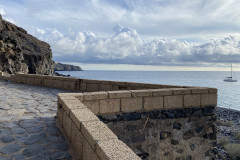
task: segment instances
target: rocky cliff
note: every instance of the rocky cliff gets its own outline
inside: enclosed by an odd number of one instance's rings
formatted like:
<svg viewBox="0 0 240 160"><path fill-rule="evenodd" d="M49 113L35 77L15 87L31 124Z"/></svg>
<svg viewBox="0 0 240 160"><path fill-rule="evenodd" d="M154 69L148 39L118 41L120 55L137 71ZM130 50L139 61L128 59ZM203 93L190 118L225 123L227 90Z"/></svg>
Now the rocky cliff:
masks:
<svg viewBox="0 0 240 160"><path fill-rule="evenodd" d="M45 42L41 41L29 34L23 29L2 19L0 14L0 71L11 73L20 72L34 74L52 74L54 71L54 62L52 59L52 53L49 45Z"/></svg>
<svg viewBox="0 0 240 160"><path fill-rule="evenodd" d="M55 63L54 70L57 71L82 71L81 67L72 65L65 64L59 63Z"/></svg>

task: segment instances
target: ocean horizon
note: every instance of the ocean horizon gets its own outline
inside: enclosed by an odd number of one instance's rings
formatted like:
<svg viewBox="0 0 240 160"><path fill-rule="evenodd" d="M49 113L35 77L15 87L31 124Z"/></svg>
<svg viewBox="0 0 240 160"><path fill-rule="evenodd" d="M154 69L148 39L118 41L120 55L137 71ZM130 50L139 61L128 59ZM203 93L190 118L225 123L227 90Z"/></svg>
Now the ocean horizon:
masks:
<svg viewBox="0 0 240 160"><path fill-rule="evenodd" d="M239 90L240 86L240 82L224 82L223 79L228 76L230 76L230 73L226 71L115 71L93 70L87 70L83 71L58 71L58 73L65 75L70 75L71 77L75 77L85 79L109 80L116 81L142 82L143 83L163 84L172 85L190 86L209 87L218 88L218 106L220 107L234 109L240 111L240 98L239 100L240 94ZM238 79L240 76L240 72L234 72L234 76Z"/></svg>

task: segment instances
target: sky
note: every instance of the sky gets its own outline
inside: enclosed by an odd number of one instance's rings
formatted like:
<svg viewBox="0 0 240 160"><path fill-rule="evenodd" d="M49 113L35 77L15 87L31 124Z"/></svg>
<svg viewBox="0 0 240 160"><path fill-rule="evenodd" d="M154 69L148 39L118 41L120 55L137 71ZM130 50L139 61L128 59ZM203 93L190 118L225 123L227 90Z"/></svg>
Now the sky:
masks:
<svg viewBox="0 0 240 160"><path fill-rule="evenodd" d="M48 0L0 0L0 13L4 19L9 21L23 28L41 40L48 42L51 46L54 61L79 65L84 69L95 69L134 70L223 70L228 70L230 63L234 64L236 70L240 70L240 0L123 0L56 0L52 1Z"/></svg>

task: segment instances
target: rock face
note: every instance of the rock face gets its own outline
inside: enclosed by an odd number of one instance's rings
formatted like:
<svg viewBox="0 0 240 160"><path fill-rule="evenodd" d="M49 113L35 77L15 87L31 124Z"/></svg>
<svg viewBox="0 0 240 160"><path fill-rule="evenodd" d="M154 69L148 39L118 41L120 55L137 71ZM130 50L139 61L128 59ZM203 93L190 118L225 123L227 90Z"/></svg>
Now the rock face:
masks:
<svg viewBox="0 0 240 160"><path fill-rule="evenodd" d="M54 68L55 71L82 71L82 69L78 66L71 65L59 63L55 63Z"/></svg>
<svg viewBox="0 0 240 160"><path fill-rule="evenodd" d="M45 42L41 41L29 34L23 29L2 19L0 14L0 71L1 71L13 74L16 72L20 72L34 74L52 74L54 71L54 62L52 59L52 53L49 45Z"/></svg>

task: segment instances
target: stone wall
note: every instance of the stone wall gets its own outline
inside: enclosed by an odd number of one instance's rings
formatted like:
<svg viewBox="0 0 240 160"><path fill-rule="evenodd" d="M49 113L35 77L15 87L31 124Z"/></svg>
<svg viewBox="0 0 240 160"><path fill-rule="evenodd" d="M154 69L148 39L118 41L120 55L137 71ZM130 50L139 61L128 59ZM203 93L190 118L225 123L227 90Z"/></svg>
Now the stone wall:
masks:
<svg viewBox="0 0 240 160"><path fill-rule="evenodd" d="M84 93L60 94L58 98L59 102L57 115L61 130L67 138L75 150L79 157L84 159L86 146L92 152L87 155L94 155L96 159L151 159L163 159L170 160L174 159L178 160L185 159L209 159L214 157L214 146L216 141L215 116L214 110L217 103L217 89L211 88L170 88L166 89L133 90L119 91L96 92ZM105 145L99 146L100 142L106 143L107 147ZM77 141L74 137L80 137ZM105 157L100 157L104 153ZM102 150L100 154L98 150Z"/></svg>
<svg viewBox="0 0 240 160"><path fill-rule="evenodd" d="M40 75L16 74L9 78L12 82L43 86L82 92L83 93L66 93L58 95L57 122L61 131L66 137L69 143L73 148L77 158L85 160L113 160L164 159L168 160L197 159L209 159L214 157L214 145L216 141L215 116L214 110L217 103L217 89L213 88L178 86L125 82L80 79L68 77L60 77Z"/></svg>
<svg viewBox="0 0 240 160"><path fill-rule="evenodd" d="M63 134L65 135L68 141L74 150L76 155L73 156L81 160L107 160L111 159L112 160L141 160L128 146L118 139L118 138L104 123L99 120L97 116L93 113L79 100L83 100L83 94L79 93L74 94L59 94L58 99L58 108L57 112L58 122L58 126Z"/></svg>
<svg viewBox="0 0 240 160"><path fill-rule="evenodd" d="M214 106L211 106L203 108L193 108L169 110L165 110L148 112L138 112L123 114L117 114L98 116L114 133L122 141L134 151L137 155L143 159L154 160L162 159L167 160L188 160L192 159L196 160L209 159L214 158L215 154L214 146L216 141L216 134L214 110Z"/></svg>
<svg viewBox="0 0 240 160"><path fill-rule="evenodd" d="M185 86L164 85L155 84L139 83L129 82L113 81L93 80L85 79L81 79L69 77L51 76L47 75L29 74L16 73L15 75L11 75L10 79L12 82L41 86L50 87L72 91L91 92L98 91L129 90L149 89L164 88L182 88Z"/></svg>

